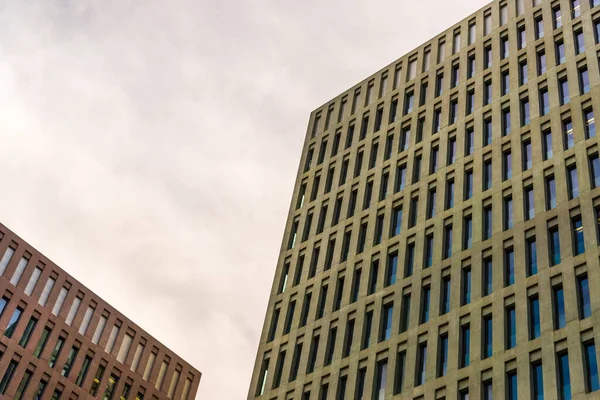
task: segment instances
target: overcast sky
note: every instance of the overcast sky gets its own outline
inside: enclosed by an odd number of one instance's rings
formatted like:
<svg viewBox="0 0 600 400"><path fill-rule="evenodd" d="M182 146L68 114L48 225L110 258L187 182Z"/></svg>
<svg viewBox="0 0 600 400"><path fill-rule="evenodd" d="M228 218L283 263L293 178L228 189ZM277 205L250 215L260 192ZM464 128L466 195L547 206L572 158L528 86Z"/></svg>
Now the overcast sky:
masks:
<svg viewBox="0 0 600 400"><path fill-rule="evenodd" d="M197 398L204 400L239 400L246 397L309 114L314 109L486 4L488 0L375 1L371 0L0 0L0 221L204 373Z"/></svg>

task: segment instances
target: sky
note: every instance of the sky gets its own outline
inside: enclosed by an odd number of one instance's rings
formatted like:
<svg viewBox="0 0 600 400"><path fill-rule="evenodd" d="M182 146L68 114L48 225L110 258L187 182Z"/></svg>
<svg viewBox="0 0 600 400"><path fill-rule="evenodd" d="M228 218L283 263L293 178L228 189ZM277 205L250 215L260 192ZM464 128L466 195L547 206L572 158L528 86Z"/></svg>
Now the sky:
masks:
<svg viewBox="0 0 600 400"><path fill-rule="evenodd" d="M402 0L161 0L0 0L0 188L0 221L203 373L198 400L238 400L246 398L310 112L486 4L488 0L432 0L417 2Z"/></svg>

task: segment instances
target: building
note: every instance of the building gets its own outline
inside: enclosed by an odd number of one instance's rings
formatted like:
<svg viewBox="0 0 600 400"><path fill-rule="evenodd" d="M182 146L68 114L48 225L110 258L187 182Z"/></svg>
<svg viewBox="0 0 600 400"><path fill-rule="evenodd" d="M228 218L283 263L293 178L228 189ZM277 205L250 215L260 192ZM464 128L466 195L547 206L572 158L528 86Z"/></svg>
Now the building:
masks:
<svg viewBox="0 0 600 400"><path fill-rule="evenodd" d="M192 400L195 396L202 374L49 260L0 223L0 330L3 334L0 338L0 397L14 399L86 399L91 398L137 400L166 399Z"/></svg>
<svg viewBox="0 0 600 400"><path fill-rule="evenodd" d="M600 158L593 111L600 108L599 64L600 0L496 0L312 112L248 397L286 400L363 399L548 399L597 398L599 385L597 362L600 330Z"/></svg>

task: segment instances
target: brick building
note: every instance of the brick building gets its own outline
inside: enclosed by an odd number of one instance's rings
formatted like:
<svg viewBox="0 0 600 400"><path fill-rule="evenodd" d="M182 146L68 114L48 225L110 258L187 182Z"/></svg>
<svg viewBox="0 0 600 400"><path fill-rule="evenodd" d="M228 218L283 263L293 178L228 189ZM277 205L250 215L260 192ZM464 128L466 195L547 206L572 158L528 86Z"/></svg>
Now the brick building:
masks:
<svg viewBox="0 0 600 400"><path fill-rule="evenodd" d="M87 399L91 398L137 400L166 399L193 400L202 374L53 263L0 223L0 331L0 397L14 399Z"/></svg>

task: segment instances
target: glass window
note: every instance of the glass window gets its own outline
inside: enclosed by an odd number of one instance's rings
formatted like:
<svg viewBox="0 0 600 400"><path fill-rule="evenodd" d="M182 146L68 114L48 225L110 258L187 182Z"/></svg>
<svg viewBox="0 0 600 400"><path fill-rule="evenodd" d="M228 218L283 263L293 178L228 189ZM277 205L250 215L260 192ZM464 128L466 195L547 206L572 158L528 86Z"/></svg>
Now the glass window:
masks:
<svg viewBox="0 0 600 400"><path fill-rule="evenodd" d="M547 66L545 53L543 50L537 53L537 63L538 75L541 75L546 73Z"/></svg>
<svg viewBox="0 0 600 400"><path fill-rule="evenodd" d="M532 340L540 337L541 333L540 313L539 304L539 300L538 295L534 295L529 297L529 305L528 309L529 313L529 336L530 340Z"/></svg>
<svg viewBox="0 0 600 400"><path fill-rule="evenodd" d="M578 181L577 168L573 165L574 166L569 166L567 169L568 186L569 192L569 198L571 199L575 198L579 196L579 190Z"/></svg>
<svg viewBox="0 0 600 400"><path fill-rule="evenodd" d="M565 62L566 61L565 48L563 40L560 40L555 43L556 53L556 64L559 65Z"/></svg>
<svg viewBox="0 0 600 400"><path fill-rule="evenodd" d="M23 311L24 310L19 307L17 307L14 311L12 316L11 317L7 327L4 333L4 336L11 338L20 320L21 315Z"/></svg>
<svg viewBox="0 0 600 400"><path fill-rule="evenodd" d="M470 325L462 325L460 333L460 344L461 348L460 359L460 366L461 368L470 366Z"/></svg>
<svg viewBox="0 0 600 400"><path fill-rule="evenodd" d="M462 285L461 305L470 304L471 300L471 268L466 268L462 270L462 278L461 287Z"/></svg>
<svg viewBox="0 0 600 400"><path fill-rule="evenodd" d="M493 324L492 315L485 315L483 318L482 334L483 336L482 342L483 346L482 354L483 358L490 358L493 354Z"/></svg>
<svg viewBox="0 0 600 400"><path fill-rule="evenodd" d="M507 151L503 153L503 180L507 180L512 178L512 155L510 151Z"/></svg>
<svg viewBox="0 0 600 400"><path fill-rule="evenodd" d="M557 358L558 360L557 364L559 383L558 381L559 400L571 400L571 387L570 382L569 363L568 356L567 352L563 352L558 354Z"/></svg>
<svg viewBox="0 0 600 400"><path fill-rule="evenodd" d="M531 237L526 240L526 248L527 270L527 276L536 275L538 270L537 261L537 249L535 237Z"/></svg>
<svg viewBox="0 0 600 400"><path fill-rule="evenodd" d="M531 370L532 392L533 397L532 400L544 400L543 379L543 371L541 362L537 362L531 365Z"/></svg>
<svg viewBox="0 0 600 400"><path fill-rule="evenodd" d="M492 140L492 118L488 118L484 120L483 129L483 138L484 146L491 144Z"/></svg>
<svg viewBox="0 0 600 400"><path fill-rule="evenodd" d="M433 262L434 240L433 234L431 234L426 236L425 241L425 248L426 246L425 255L425 268L431 267Z"/></svg>
<svg viewBox="0 0 600 400"><path fill-rule="evenodd" d="M594 113L592 108L591 108L584 110L584 123L585 133L586 139L588 139L596 136L595 122Z"/></svg>
<svg viewBox="0 0 600 400"><path fill-rule="evenodd" d="M472 246L472 236L473 230L472 223L472 219L471 215L467 216L463 219L463 250L470 249Z"/></svg>
<svg viewBox="0 0 600 400"><path fill-rule="evenodd" d="M539 92L540 106L540 113L542 116L547 115L550 111L550 102L548 88L546 87L542 87Z"/></svg>
<svg viewBox="0 0 600 400"><path fill-rule="evenodd" d="M422 324L428 322L430 314L429 312L430 308L430 286L426 286L422 288L421 299L420 322Z"/></svg>
<svg viewBox="0 0 600 400"><path fill-rule="evenodd" d="M544 160L547 160L553 157L553 153L552 136L551 132L548 130L549 131L545 131L542 133L543 139L543 152Z"/></svg>
<svg viewBox="0 0 600 400"><path fill-rule="evenodd" d="M417 369L415 381L415 386L419 386L425 383L426 375L426 370L427 348L427 343L425 342L418 345L417 360Z"/></svg>
<svg viewBox="0 0 600 400"><path fill-rule="evenodd" d="M506 321L506 349L513 349L516 345L516 313L514 305L506 308L506 317L505 315Z"/></svg>
<svg viewBox="0 0 600 400"><path fill-rule="evenodd" d="M520 103L521 119L521 126L525 126L529 124L530 122L530 106L529 99L527 98L523 98Z"/></svg>
<svg viewBox="0 0 600 400"><path fill-rule="evenodd" d="M560 241L558 227L554 227L549 229L550 260L552 266L559 264L561 260L560 249Z"/></svg>
<svg viewBox="0 0 600 400"><path fill-rule="evenodd" d="M398 260L398 253L393 253L388 255L387 261L386 278L386 286L389 286L395 283L397 278Z"/></svg>
<svg viewBox="0 0 600 400"><path fill-rule="evenodd" d="M562 286L554 286L553 289L553 295L554 317L554 329L560 329L566 327L566 318L564 298L564 292Z"/></svg>
<svg viewBox="0 0 600 400"><path fill-rule="evenodd" d="M578 299L579 307L579 315L580 319L584 319L590 317L592 313L589 283L587 275L582 275L577 278Z"/></svg>
<svg viewBox="0 0 600 400"><path fill-rule="evenodd" d="M393 305L391 303L383 306L382 315L383 320L382 327L382 331L380 337L380 341L386 340L390 339L392 332Z"/></svg>
<svg viewBox="0 0 600 400"><path fill-rule="evenodd" d="M518 394L517 375L516 370L507 373L507 400L517 400L518 398Z"/></svg>
<svg viewBox="0 0 600 400"><path fill-rule="evenodd" d="M568 80L565 78L561 79L559 79L559 86L560 100L560 104L561 106L566 104L569 103L570 99L569 89L568 84Z"/></svg>
<svg viewBox="0 0 600 400"><path fill-rule="evenodd" d="M504 281L506 287L515 283L515 275L514 256L514 252L512 248L505 250L504 254L504 258L505 282Z"/></svg>
<svg viewBox="0 0 600 400"><path fill-rule="evenodd" d="M549 176L545 178L546 188L546 199L547 197L546 205L547 211L556 207L556 183L554 177L555 176Z"/></svg>
<svg viewBox="0 0 600 400"><path fill-rule="evenodd" d="M448 313L450 310L450 306L451 282L450 277L447 276L442 279L442 291L440 311L441 315Z"/></svg>
<svg viewBox="0 0 600 400"><path fill-rule="evenodd" d="M579 79L580 93L583 94L588 93L590 90L590 82L589 75L587 67L582 67L578 70L579 74Z"/></svg>
<svg viewBox="0 0 600 400"><path fill-rule="evenodd" d="M583 347L585 372L586 390L587 394L588 393L599 390L600 386L598 375L598 368L597 364L596 351L594 341L591 341L584 343Z"/></svg>
<svg viewBox="0 0 600 400"><path fill-rule="evenodd" d="M489 295L493 290L493 267L491 258L487 258L483 260L483 269L482 273L483 283L483 289L482 291L484 296Z"/></svg>
<svg viewBox="0 0 600 400"><path fill-rule="evenodd" d="M448 366L448 334L443 334L439 336L439 341L438 352L439 350L438 359L438 366L437 377L441 377L446 375Z"/></svg>
<svg viewBox="0 0 600 400"><path fill-rule="evenodd" d="M577 216L572 218L573 240L573 251L575 255L583 254L585 251L584 234L582 221L581 216Z"/></svg>

